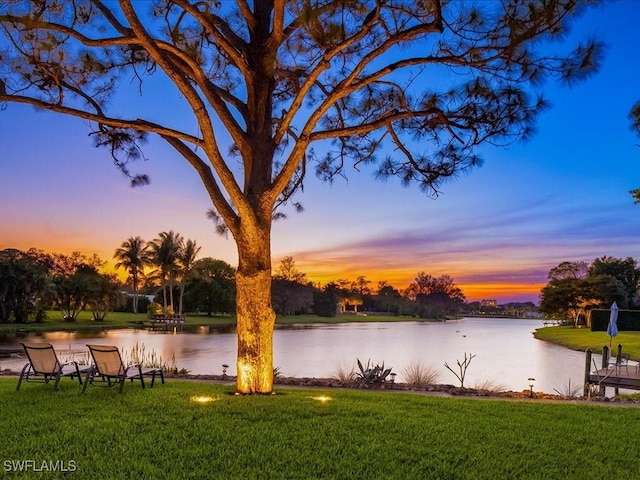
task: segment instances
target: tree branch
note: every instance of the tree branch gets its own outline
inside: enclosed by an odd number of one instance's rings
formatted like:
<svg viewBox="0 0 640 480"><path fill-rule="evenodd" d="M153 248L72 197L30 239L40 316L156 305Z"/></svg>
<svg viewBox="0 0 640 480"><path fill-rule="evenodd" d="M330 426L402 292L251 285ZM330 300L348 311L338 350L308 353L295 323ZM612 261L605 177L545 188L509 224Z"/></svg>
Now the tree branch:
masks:
<svg viewBox="0 0 640 480"><path fill-rule="evenodd" d="M243 199L243 194L237 183L233 174L220 155L212 125L205 105L188 80L178 71L178 67L169 60L143 26L134 10L130 0L120 0L120 5L134 32L144 47L163 70L182 92L192 108L202 131L204 143L203 147L212 163L224 187L233 198ZM239 209L241 204L236 205Z"/></svg>
<svg viewBox="0 0 640 480"><path fill-rule="evenodd" d="M30 97L15 95L0 94L0 102L5 101L31 105L35 107L44 109L64 114L116 128L121 128L130 129L152 133L181 140L202 148L205 146L203 140L183 132L165 127L143 119L130 120L126 120L110 117L100 114L93 114L86 111L60 105L53 105L47 102Z"/></svg>
<svg viewBox="0 0 640 480"><path fill-rule="evenodd" d="M228 26L228 25L217 16L209 11L206 16L196 7L202 3L208 11L210 6L204 2L200 2L194 5L185 0L173 0L174 3L182 8L197 20L216 41L223 51L233 63L245 76L249 73L246 59L247 55L246 51L247 47L243 39L235 34Z"/></svg>
<svg viewBox="0 0 640 480"><path fill-rule="evenodd" d="M215 207L223 218L225 223L235 236L237 232L237 226L238 216L224 196L209 166L192 150L180 140L173 137L163 135L162 138L170 144L177 152L181 154L198 173Z"/></svg>

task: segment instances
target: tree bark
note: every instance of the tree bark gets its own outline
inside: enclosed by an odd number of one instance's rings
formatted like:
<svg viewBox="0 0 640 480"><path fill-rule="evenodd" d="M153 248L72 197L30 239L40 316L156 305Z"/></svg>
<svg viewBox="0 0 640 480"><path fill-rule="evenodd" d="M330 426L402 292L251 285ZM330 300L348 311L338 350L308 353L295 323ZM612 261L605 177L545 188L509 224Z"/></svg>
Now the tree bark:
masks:
<svg viewBox="0 0 640 480"><path fill-rule="evenodd" d="M133 308L133 313L136 314L138 313L138 285L137 276L134 275L132 280L133 286L133 302L132 300Z"/></svg>
<svg viewBox="0 0 640 480"><path fill-rule="evenodd" d="M184 277L180 283L179 298L179 308L178 312L180 315L183 314L183 298L185 287L184 283L185 283Z"/></svg>
<svg viewBox="0 0 640 480"><path fill-rule="evenodd" d="M241 236L238 242L239 264L236 274L237 330L238 345L237 366L237 392L241 394L270 394L273 389L273 331L275 323L275 313L272 307L271 294L270 229L270 222L268 221L260 226L253 226L247 234Z"/></svg>

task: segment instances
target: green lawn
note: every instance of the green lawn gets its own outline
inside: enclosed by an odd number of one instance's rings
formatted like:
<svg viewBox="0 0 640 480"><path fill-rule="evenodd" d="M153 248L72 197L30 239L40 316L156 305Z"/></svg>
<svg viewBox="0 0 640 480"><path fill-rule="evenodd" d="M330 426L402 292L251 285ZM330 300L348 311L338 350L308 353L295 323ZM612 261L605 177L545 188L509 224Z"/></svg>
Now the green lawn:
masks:
<svg viewBox="0 0 640 480"><path fill-rule="evenodd" d="M142 313L137 314L118 312L109 312L104 322L94 322L90 311L81 312L76 322L64 322L59 311L48 311L46 322L39 324L35 323L21 324L0 324L0 331L14 331L18 329L23 329L31 331L58 331L125 328L134 326L134 322L147 321L147 315ZM418 320L412 317L384 316L365 316L345 315L333 317L320 317L313 315L297 315L295 316L277 316L277 323L282 325L295 324L360 322L393 322ZM236 321L235 316L228 315L212 316L187 314L186 324L196 326L224 326L235 325Z"/></svg>
<svg viewBox="0 0 640 480"><path fill-rule="evenodd" d="M564 346L571 349L582 351L590 349L594 352L601 353L604 346L609 346L611 338L604 332L593 332L587 328L576 328L569 326L555 326L553 327L547 327L536 330L535 335L536 338ZM613 338L611 343L613 355L617 353L617 345L622 344L624 352L630 354L632 360L640 361L640 332L623 332Z"/></svg>
<svg viewBox="0 0 640 480"><path fill-rule="evenodd" d="M92 315L90 311L82 311L79 316L76 322L67 322L63 321L60 311L47 311L47 321L39 324L37 323L19 324L14 323L8 324L0 324L0 332L5 331L14 331L18 329L22 329L30 331L58 331L81 330L126 328L134 326L134 322L148 321L147 314L141 313L137 314L122 312L112 312L108 313L105 321L97 322L92 320ZM190 325L231 325L235 324L235 317L227 315L225 316L187 315L186 322Z"/></svg>
<svg viewBox="0 0 640 480"><path fill-rule="evenodd" d="M0 378L0 425L3 435L0 459L6 478L175 479L519 479L636 479L640 470L636 441L640 408L604 406L587 403L574 404L430 397L414 394L345 390L278 389L275 396L235 397L231 386L176 381L143 390L136 384L127 384L122 396L114 389L92 387L82 396L78 384L63 378L60 392L53 394L51 385L27 383L16 393L16 378ZM43 462L73 462L74 473L60 474L36 472L16 473L18 462L32 459L40 468ZM202 405L190 399L201 394L216 400ZM323 393L334 399L324 403L312 398Z"/></svg>

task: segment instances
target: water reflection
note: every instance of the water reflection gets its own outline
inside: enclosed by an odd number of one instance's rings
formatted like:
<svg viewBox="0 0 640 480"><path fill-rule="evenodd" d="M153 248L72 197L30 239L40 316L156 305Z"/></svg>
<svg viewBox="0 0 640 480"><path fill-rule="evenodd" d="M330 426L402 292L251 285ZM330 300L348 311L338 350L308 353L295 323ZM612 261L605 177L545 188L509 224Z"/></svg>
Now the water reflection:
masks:
<svg viewBox="0 0 640 480"><path fill-rule="evenodd" d="M457 360L461 361L466 353L476 355L468 368L465 385L471 387L487 383L513 390L528 390L528 377L536 378L534 390L554 393L554 389L565 390L568 384L582 385L585 354L533 339L532 332L543 325L539 320L467 318L461 320L439 323L422 322L279 325L274 334L274 362L284 376L309 377L332 377L339 368L355 369L357 357L363 362L384 363L398 373L397 381L403 381L403 370L414 362L431 366L440 373L440 383L458 384L456 377L443 366L445 362L455 368ZM113 344L128 352L138 343L167 359L175 355L177 366L198 374L222 374L222 364L230 364L229 375L235 375L236 335L234 326L187 327L181 332L128 329L94 332L58 332L0 335L0 345L10 346L25 341L50 341L62 355L84 355L87 343ZM0 368L21 368L24 359L0 359Z"/></svg>

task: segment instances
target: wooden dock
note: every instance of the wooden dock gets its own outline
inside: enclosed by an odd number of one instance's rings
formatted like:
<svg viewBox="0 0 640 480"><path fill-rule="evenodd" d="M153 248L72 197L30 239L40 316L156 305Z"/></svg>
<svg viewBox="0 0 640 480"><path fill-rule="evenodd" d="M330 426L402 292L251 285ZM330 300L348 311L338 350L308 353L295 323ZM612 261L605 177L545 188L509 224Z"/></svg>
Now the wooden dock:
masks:
<svg viewBox="0 0 640 480"><path fill-rule="evenodd" d="M584 391L584 395L587 396L590 386L595 386L600 387L604 396L604 387L614 387L617 396L618 389L623 389L640 390L640 365L625 363L615 362L616 358L620 358L622 354L622 346L618 344L618 349L617 356L610 357L610 351L608 346L603 346L602 363L600 368L595 367L594 363L592 363L592 351L587 349L585 364Z"/></svg>
<svg viewBox="0 0 640 480"><path fill-rule="evenodd" d="M629 365L628 371L624 366L620 367L611 367L600 369L590 373L588 376L587 383L594 385L600 385L606 387L624 388L627 389L640 390L640 374L638 374L636 365Z"/></svg>
<svg viewBox="0 0 640 480"><path fill-rule="evenodd" d="M186 320L186 315L172 314L158 314L154 315L151 315L149 320L153 331L157 328L164 328L164 330L174 329L181 330Z"/></svg>

